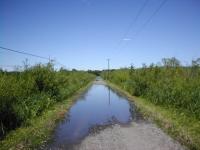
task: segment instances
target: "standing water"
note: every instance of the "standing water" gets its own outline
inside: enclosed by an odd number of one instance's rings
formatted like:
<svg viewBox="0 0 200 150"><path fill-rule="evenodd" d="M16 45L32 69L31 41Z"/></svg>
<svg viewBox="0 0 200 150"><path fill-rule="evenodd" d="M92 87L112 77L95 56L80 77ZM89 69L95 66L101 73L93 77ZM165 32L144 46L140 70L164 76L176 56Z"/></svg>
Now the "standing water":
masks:
<svg viewBox="0 0 200 150"><path fill-rule="evenodd" d="M52 143L47 147L50 149L64 148L65 149L69 148L73 145L80 142L81 140L89 134L94 127L103 127L114 124L118 123L119 124L128 124L134 119L136 115L135 110L135 106L125 98L109 87L104 84L99 84L104 82L102 81L97 81L77 100L66 115L64 120L59 123L54 132Z"/></svg>

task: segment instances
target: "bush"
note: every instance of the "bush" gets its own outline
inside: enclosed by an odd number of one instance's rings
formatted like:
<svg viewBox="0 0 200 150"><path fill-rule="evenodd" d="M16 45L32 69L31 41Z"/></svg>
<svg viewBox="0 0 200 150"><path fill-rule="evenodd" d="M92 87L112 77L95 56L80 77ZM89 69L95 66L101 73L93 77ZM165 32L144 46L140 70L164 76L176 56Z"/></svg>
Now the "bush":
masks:
<svg viewBox="0 0 200 150"><path fill-rule="evenodd" d="M86 85L90 80L94 79L94 75L81 71L69 71L63 70L56 72L53 68L52 64L43 65L39 64L30 68L29 68L22 72L7 72L1 71L0 74L0 134L0 138L6 135L9 131L18 127L22 125L26 125L31 118L41 115L44 110L48 108L55 103L61 101L66 98L70 96L80 88Z"/></svg>
<svg viewBox="0 0 200 150"><path fill-rule="evenodd" d="M161 105L167 107L172 107L183 110L189 113L194 116L198 119L200 119L200 62L200 58L192 62L192 66L188 67L184 67L180 66L180 62L175 58L167 59L162 59L164 66L156 66L152 64L148 67L144 66L143 68L135 69L133 67L124 69L115 70L110 72L110 76L109 80L114 83L118 85L133 95L137 96L141 96L145 98L153 103L157 105ZM102 73L102 77L106 76L107 72L106 71Z"/></svg>

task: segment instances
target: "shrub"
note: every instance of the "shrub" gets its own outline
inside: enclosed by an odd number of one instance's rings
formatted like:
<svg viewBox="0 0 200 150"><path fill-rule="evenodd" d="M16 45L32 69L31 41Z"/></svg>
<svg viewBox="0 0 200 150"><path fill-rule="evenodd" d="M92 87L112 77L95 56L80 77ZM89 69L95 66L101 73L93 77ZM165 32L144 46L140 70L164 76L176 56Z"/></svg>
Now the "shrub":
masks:
<svg viewBox="0 0 200 150"><path fill-rule="evenodd" d="M180 65L180 61L175 58L162 59L164 66L156 66L152 64L148 67L144 66L143 68L134 69L133 67L124 69L120 69L110 72L110 76L109 80L114 83L126 90L133 95L137 96L141 96L145 98L153 103L157 105L161 105L167 107L174 107L188 112L192 115L199 119L200 119L200 63L199 59L192 61L192 66L188 67L184 67ZM102 77L105 77L107 73L105 70L102 74Z"/></svg>
<svg viewBox="0 0 200 150"><path fill-rule="evenodd" d="M69 71L63 70L56 72L53 68L52 64L43 65L39 64L29 68L22 72L7 72L1 71L0 74L0 134L0 138L6 135L9 131L18 127L24 125L28 124L29 120L34 117L41 115L44 110L49 108L53 104L66 98L70 96L80 88L86 85L90 80L94 79L94 75L81 71Z"/></svg>

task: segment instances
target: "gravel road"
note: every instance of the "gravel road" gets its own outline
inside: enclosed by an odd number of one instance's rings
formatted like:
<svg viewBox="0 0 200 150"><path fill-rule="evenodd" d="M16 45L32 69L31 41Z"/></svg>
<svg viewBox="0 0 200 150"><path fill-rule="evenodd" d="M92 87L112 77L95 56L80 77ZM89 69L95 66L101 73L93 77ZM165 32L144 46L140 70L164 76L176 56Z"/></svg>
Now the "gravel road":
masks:
<svg viewBox="0 0 200 150"><path fill-rule="evenodd" d="M73 149L78 150L182 150L186 149L177 142L167 135L160 129L153 124L149 122L133 122L128 126L126 126L114 125L103 130L95 134L92 134L87 137L79 144L73 147Z"/></svg>

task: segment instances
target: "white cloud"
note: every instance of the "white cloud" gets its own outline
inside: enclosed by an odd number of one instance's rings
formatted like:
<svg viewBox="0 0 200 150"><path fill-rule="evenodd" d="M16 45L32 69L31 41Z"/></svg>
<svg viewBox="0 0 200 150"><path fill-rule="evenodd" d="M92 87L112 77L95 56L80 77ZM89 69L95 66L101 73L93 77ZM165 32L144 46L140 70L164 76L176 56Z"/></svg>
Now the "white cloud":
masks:
<svg viewBox="0 0 200 150"><path fill-rule="evenodd" d="M129 41L133 39L127 38L122 39L125 41Z"/></svg>

